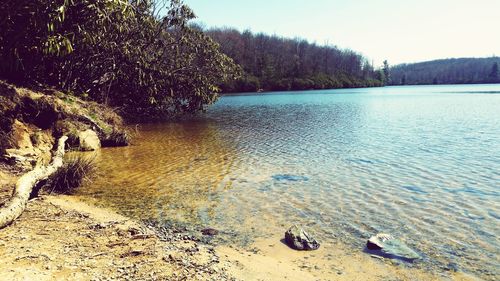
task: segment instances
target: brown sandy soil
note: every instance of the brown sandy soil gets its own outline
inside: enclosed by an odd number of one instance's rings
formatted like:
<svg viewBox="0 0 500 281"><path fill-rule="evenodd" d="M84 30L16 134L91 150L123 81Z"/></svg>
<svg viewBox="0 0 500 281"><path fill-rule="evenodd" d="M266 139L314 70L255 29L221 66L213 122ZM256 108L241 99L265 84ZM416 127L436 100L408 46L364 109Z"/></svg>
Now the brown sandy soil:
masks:
<svg viewBox="0 0 500 281"><path fill-rule="evenodd" d="M111 211L87 205L70 196L42 196L31 201L22 216L11 225L0 230L0 280L236 280L417 280L478 280L464 274L436 275L416 269L393 265L391 260L374 258L362 253L349 253L340 246L323 244L317 252L299 252L290 249L280 241L280 237L257 241L250 250L221 245L215 249L210 246L185 237L165 237L149 228ZM0 171L0 203L9 196L15 178Z"/></svg>
<svg viewBox="0 0 500 281"><path fill-rule="evenodd" d="M9 226L0 230L0 280L232 280L221 266L216 255L211 247L193 241L173 238L171 242L164 241L150 229L118 214L84 204L68 196L44 196L30 201L27 208L21 217ZM0 203L11 193L5 178L0 175L0 183L3 183L0 194Z"/></svg>

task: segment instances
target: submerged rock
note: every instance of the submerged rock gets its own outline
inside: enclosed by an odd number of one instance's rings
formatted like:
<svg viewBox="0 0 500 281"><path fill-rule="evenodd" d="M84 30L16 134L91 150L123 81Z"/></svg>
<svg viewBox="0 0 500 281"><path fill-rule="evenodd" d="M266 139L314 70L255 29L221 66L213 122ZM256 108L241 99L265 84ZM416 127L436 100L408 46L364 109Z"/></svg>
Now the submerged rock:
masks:
<svg viewBox="0 0 500 281"><path fill-rule="evenodd" d="M218 230L211 228L206 228L202 230L201 231L203 235L211 236L214 236L218 234L219 232Z"/></svg>
<svg viewBox="0 0 500 281"><path fill-rule="evenodd" d="M380 233L370 238L367 243L367 248L371 250L381 250L384 246L384 242L390 240L394 239L394 237L392 235Z"/></svg>
<svg viewBox="0 0 500 281"><path fill-rule="evenodd" d="M419 259L420 255L416 252L410 248L401 241L393 237L392 235L380 233L370 238L367 243L367 248L371 250L381 250L384 254L405 259L412 260Z"/></svg>
<svg viewBox="0 0 500 281"><path fill-rule="evenodd" d="M295 175L287 174L275 174L277 175L273 175L272 178L277 181L290 181L294 182L303 181L308 181L309 179L308 177L304 176Z"/></svg>
<svg viewBox="0 0 500 281"><path fill-rule="evenodd" d="M91 151L98 150L101 146L101 144L99 139L97 133L92 130L88 130L80 132L78 136L79 140L80 149L83 151Z"/></svg>
<svg viewBox="0 0 500 281"><path fill-rule="evenodd" d="M317 250L320 246L320 244L302 228L294 224L289 230L285 232L285 241L288 246L294 249L299 250Z"/></svg>

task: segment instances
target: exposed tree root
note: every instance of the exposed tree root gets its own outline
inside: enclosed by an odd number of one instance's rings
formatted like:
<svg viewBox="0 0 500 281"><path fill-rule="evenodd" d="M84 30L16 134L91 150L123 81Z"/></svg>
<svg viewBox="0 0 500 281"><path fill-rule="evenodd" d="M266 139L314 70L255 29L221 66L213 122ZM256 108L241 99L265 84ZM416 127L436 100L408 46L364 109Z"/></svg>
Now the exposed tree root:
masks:
<svg viewBox="0 0 500 281"><path fill-rule="evenodd" d="M59 139L57 149L50 165L46 166L38 166L31 171L23 175L17 182L12 196L4 205L0 207L0 229L10 224L22 214L25 209L31 193L33 189L40 181L45 180L59 169L63 164L63 159L65 152L65 143L68 138L64 136Z"/></svg>

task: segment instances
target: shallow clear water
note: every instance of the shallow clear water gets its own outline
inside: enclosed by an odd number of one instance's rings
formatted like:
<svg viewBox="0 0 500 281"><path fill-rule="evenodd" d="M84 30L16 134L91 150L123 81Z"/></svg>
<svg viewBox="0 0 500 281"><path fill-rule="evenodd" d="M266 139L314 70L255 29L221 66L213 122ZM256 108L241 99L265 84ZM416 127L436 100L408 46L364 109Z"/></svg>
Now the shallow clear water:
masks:
<svg viewBox="0 0 500 281"><path fill-rule="evenodd" d="M204 115L185 121L139 126L140 134L132 146L125 148L102 149L97 157L102 174L96 182L80 190L81 195L96 199L97 204L112 207L127 215L145 219L182 221L202 226L214 227L250 239L283 232L290 224L297 222L310 228L323 240L340 241L361 250L366 238L378 232L388 232L402 237L424 257L424 263L441 267L449 264L488 280L499 274L500 194L500 85L452 86L429 86L336 90L224 96Z"/></svg>

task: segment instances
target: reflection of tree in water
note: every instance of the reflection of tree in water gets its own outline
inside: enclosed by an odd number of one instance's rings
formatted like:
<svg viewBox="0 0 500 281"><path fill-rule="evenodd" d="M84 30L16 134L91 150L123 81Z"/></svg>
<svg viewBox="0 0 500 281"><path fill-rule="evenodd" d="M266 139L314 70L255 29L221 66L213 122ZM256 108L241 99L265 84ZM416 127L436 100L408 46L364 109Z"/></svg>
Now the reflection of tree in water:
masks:
<svg viewBox="0 0 500 281"><path fill-rule="evenodd" d="M176 220L200 223L200 210L204 213L201 216L210 218L214 216L213 210L217 204L217 194L221 189L230 188L229 182L223 182L235 160L236 154L227 139L223 138L214 124L203 120L198 120L164 124L145 125L141 128L140 135L132 146L122 148L102 150L98 157L100 175L98 179L91 184L81 189L80 194L94 197L99 200L98 204L112 207L127 215L142 219L169 220Z"/></svg>

